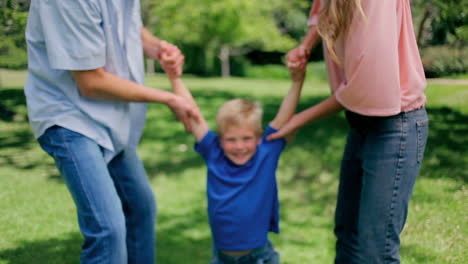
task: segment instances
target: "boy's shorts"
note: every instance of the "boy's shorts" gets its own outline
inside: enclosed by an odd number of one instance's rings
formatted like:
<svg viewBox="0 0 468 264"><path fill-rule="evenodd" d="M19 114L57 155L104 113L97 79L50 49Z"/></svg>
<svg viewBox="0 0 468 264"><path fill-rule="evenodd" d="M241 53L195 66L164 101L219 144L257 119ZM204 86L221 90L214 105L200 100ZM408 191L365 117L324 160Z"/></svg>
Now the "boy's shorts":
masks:
<svg viewBox="0 0 468 264"><path fill-rule="evenodd" d="M225 254L219 250L215 250L215 255L209 264L280 264L279 258L279 254L272 246L271 242L267 242L263 247L257 248L253 250L247 254L242 256L232 256Z"/></svg>

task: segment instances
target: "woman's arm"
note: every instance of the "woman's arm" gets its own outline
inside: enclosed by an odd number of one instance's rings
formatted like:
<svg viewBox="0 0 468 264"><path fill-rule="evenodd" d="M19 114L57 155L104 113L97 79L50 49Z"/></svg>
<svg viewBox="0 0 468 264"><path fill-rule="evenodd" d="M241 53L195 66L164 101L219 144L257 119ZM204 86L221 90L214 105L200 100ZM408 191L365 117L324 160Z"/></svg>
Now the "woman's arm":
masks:
<svg viewBox="0 0 468 264"><path fill-rule="evenodd" d="M287 136L293 133L298 129L310 122L312 122L319 119L324 118L337 113L344 109L340 103L336 99L333 95L320 103L305 110L293 116L279 131L268 136L268 139L271 140Z"/></svg>
<svg viewBox="0 0 468 264"><path fill-rule="evenodd" d="M320 0L315 0L311 8L308 22L309 28L303 40L299 46L292 50L287 53L286 58L287 62L286 63L288 67L295 67L301 69L305 69L308 61L309 56L312 50L320 40L320 36L318 33L317 26L316 26L318 19L320 7Z"/></svg>

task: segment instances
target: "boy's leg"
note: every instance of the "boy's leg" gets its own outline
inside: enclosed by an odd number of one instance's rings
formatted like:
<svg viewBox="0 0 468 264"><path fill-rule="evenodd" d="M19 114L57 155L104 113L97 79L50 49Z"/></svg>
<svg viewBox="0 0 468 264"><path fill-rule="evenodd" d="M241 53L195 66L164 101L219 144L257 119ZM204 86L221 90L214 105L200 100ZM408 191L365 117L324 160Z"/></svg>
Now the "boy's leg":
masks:
<svg viewBox="0 0 468 264"><path fill-rule="evenodd" d="M84 238L80 263L121 264L127 263L127 252L125 242L126 233L125 220L120 199L115 188L114 183L108 171L107 165L103 157L102 148L92 140L80 134L58 126L54 126L48 129L38 140L42 148L52 156L71 194L77 208L79 225Z"/></svg>
<svg viewBox="0 0 468 264"><path fill-rule="evenodd" d="M337 203L335 214L335 223L334 232L337 239L336 246L336 251L335 264L362 264L359 255L358 239L357 235L358 229L359 202L360 198L362 178L362 171L361 166L362 162L359 154L363 144L364 136L359 129L351 128L349 132L341 165L340 174Z"/></svg>
<svg viewBox="0 0 468 264"><path fill-rule="evenodd" d="M210 264L221 264L223 263L219 260L218 255L218 251L213 244L212 249L212 258L209 263Z"/></svg>
<svg viewBox="0 0 468 264"><path fill-rule="evenodd" d="M258 263L271 264L280 264L280 255L276 250L273 245L269 240L265 248L265 256L262 261Z"/></svg>
<svg viewBox="0 0 468 264"><path fill-rule="evenodd" d="M114 180L117 191L121 199L126 221L127 237L128 264L154 263L155 259L155 229L156 203L151 186L146 174L142 163L137 154L135 149L130 149L124 151L115 157L108 165L111 175Z"/></svg>

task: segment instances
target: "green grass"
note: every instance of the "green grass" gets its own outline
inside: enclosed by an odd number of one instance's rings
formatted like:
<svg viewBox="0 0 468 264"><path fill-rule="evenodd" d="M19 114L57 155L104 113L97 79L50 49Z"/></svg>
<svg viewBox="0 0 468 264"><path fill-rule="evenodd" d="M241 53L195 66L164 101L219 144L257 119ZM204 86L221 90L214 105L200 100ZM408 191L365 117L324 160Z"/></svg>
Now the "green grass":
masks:
<svg viewBox="0 0 468 264"><path fill-rule="evenodd" d="M0 264L77 263L82 241L77 224L73 202L50 158L38 146L27 123L26 108L22 88L25 79L24 72L0 71L3 86L0 90L1 103L8 112L1 112L0 127ZM402 235L402 264L452 264L467 263L468 227L467 187L468 169L468 87L432 85L427 88L430 135L424 164L415 188L406 227ZM278 176L281 205L281 234L270 236L286 264L319 263L332 263L334 253L333 218L340 158L347 128L343 115L337 115L304 127L285 151L280 161ZM176 123L169 110L159 105L150 105L148 115L148 120L139 150L158 200L157 249L157 261L164 264L207 263L210 257L211 241L207 220L205 194L205 171L202 160L192 151L193 139L184 133L182 126ZM186 77L185 81L199 103L203 113L212 126L216 110L224 101L234 97L248 97L260 100L265 110L265 121L271 120L290 83L285 80L230 79ZM304 109L328 96L327 84L311 75L305 87L299 108ZM159 76L147 78L149 86L169 89L168 81Z"/></svg>

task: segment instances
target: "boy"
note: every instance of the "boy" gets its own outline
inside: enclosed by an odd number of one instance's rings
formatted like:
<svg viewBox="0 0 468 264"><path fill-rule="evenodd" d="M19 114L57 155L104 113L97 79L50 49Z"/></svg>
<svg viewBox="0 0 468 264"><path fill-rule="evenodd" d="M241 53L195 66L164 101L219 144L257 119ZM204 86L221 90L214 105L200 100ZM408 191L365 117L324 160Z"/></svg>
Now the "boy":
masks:
<svg viewBox="0 0 468 264"><path fill-rule="evenodd" d="M191 132L196 139L195 150L204 158L208 169L207 189L209 221L214 242L214 257L210 264L245 263L260 263L279 264L279 256L268 239L268 231L278 233L279 207L275 173L280 155L285 146L286 141L282 139L268 141L267 136L281 128L289 119L295 111L305 77L305 70L291 70L292 86L284 99L276 116L262 134L262 112L259 103L241 99L230 100L223 105L218 112L216 119L218 134L211 132L203 116L199 121L191 120ZM196 105L190 93L178 77L168 74L175 94L179 95Z"/></svg>

